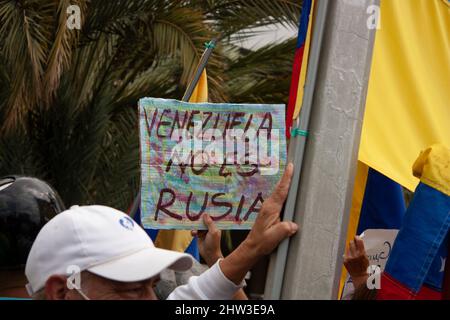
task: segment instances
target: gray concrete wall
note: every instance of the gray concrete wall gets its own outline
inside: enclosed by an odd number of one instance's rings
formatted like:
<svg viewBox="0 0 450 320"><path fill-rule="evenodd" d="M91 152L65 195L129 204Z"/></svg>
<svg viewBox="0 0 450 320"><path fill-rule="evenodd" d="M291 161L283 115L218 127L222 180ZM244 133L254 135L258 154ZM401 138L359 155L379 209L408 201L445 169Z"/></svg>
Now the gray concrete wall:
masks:
<svg viewBox="0 0 450 320"><path fill-rule="evenodd" d="M332 0L329 7L310 121L309 135L301 175L294 219L300 226L300 231L290 242L282 292L282 299L337 299L342 263L357 160L358 150L371 63L375 30L367 28L367 9L369 5L378 4L378 0ZM265 292L270 292L271 276L270 270Z"/></svg>

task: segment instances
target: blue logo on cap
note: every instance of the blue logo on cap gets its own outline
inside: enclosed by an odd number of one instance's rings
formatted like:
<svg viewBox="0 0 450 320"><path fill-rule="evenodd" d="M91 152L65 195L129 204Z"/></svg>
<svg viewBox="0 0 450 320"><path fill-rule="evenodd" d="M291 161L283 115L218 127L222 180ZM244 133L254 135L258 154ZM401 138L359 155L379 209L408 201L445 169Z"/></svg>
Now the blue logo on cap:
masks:
<svg viewBox="0 0 450 320"><path fill-rule="evenodd" d="M133 230L134 226L134 223L132 219L128 217L124 217L119 220L119 221L121 225L125 228L129 230Z"/></svg>

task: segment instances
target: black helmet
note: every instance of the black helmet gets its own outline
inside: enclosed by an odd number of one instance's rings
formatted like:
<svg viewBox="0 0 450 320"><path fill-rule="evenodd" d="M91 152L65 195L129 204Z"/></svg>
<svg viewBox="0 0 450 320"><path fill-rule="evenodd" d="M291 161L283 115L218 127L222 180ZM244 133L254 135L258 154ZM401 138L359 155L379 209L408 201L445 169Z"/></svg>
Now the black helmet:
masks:
<svg viewBox="0 0 450 320"><path fill-rule="evenodd" d="M49 185L45 182L36 178L17 176L0 177L0 269L22 267L25 265L28 254L36 237L43 225L57 214L65 210L65 207L58 193Z"/></svg>

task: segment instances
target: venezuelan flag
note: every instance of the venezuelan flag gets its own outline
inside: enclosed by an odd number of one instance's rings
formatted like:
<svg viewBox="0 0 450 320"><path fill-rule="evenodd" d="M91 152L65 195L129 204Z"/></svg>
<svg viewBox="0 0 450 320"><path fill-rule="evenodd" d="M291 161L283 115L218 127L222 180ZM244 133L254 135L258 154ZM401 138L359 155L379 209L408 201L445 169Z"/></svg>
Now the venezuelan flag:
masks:
<svg viewBox="0 0 450 320"><path fill-rule="evenodd" d="M293 120L297 118L299 114L303 97L303 91L306 78L306 72L310 46L312 19L310 19L311 13L313 12L314 0L304 0L300 19L296 50L294 58L291 82L288 105L286 115L286 132L287 138L289 138L293 122Z"/></svg>
<svg viewBox="0 0 450 320"><path fill-rule="evenodd" d="M399 229L403 224L405 211L402 194L402 186L412 191L416 188L419 180L411 174L411 166L420 150L437 142L450 146L450 127L448 123L450 112L448 105L450 98L450 16L450 2L446 0L415 0L405 1L381 0L380 23L376 35L358 162L347 236L347 242L367 228L388 228ZM341 289L346 277L346 270L342 270ZM441 264L437 257L432 269ZM447 254L443 252L439 256L443 258Z"/></svg>
<svg viewBox="0 0 450 320"><path fill-rule="evenodd" d="M421 180L415 191L414 197L405 215L404 220L393 247L381 278L381 287L376 298L380 300L401 299L442 299L442 289L446 257L448 246L450 222L450 149L438 144L424 150L413 165L413 174Z"/></svg>
<svg viewBox="0 0 450 320"><path fill-rule="evenodd" d="M347 244L353 239L356 234L360 234L368 229L400 229L402 224L406 209L402 186L379 172L369 167L362 162L358 162L357 171L350 213L350 217L347 234ZM342 294L343 287L347 277L347 271L343 269L340 282L340 293Z"/></svg>
<svg viewBox="0 0 450 320"><path fill-rule="evenodd" d="M450 147L450 126L448 125L450 117L450 2L446 0L410 0L406 1L384 0L380 2L380 25L376 32L371 70L358 159L365 164L412 191L416 188L419 180L411 174L410 167L421 150L435 143L442 143Z"/></svg>

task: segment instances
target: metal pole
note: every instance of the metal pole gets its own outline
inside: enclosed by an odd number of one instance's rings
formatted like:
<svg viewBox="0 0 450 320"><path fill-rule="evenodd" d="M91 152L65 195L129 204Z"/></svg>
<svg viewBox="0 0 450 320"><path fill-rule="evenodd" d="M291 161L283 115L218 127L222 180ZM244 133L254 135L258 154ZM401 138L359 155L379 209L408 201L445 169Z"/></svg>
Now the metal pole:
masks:
<svg viewBox="0 0 450 320"><path fill-rule="evenodd" d="M194 90L197 85L202 74L205 68L215 46L218 38L214 38L209 42L205 43L206 48L199 62L195 73L192 80L189 84L183 96L182 101L188 102L191 97ZM140 189L133 202L132 206L129 212L130 217L134 217L140 205L141 199L141 192Z"/></svg>
<svg viewBox="0 0 450 320"><path fill-rule="evenodd" d="M218 38L214 38L209 42L205 44L206 48L200 60L195 74L194 75L193 79L188 86L183 96L182 101L188 102L196 86L197 85L202 73L205 68L215 46Z"/></svg>
<svg viewBox="0 0 450 320"><path fill-rule="evenodd" d="M295 167L291 185L286 202L283 218L284 221L292 221L293 219L302 164L307 135L308 127L312 104L320 54L328 6L328 0L319 0L317 3L317 9L313 26L313 33L311 43L311 52L309 58L308 69L298 127L292 130L297 130L301 134L291 136L289 147L288 162L293 162ZM284 274L289 244L289 239L285 239L278 247L273 273L274 277L272 286L268 299L280 299Z"/></svg>
<svg viewBox="0 0 450 320"><path fill-rule="evenodd" d="M310 131L303 160L295 204L294 219L300 226L299 233L290 239L285 269L277 272L284 274L280 298L285 299L336 299L338 295L349 215L352 199L360 139L369 80L376 29L367 23L371 16L367 12L367 7L379 4L378 0L343 0L341 1L328 1L328 7L316 82L314 88L314 95L312 111L308 126ZM270 271L267 283L266 297L270 297L271 281L275 275ZM277 251L270 262L275 265Z"/></svg>

